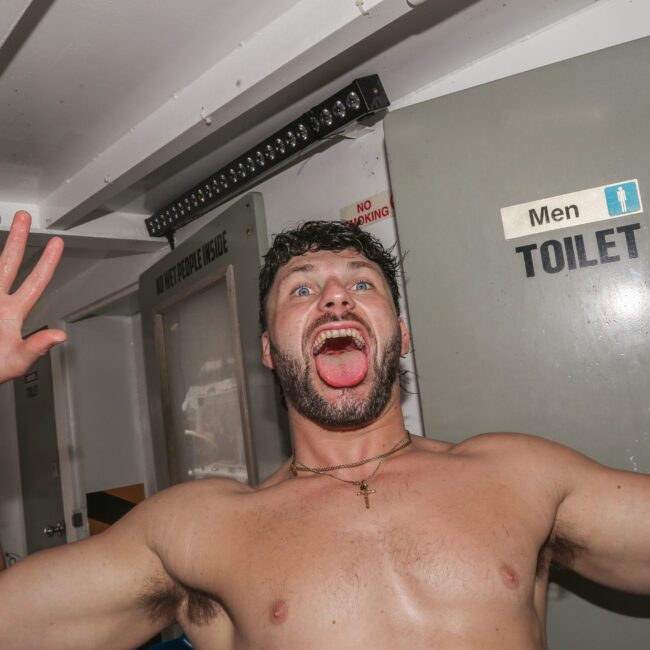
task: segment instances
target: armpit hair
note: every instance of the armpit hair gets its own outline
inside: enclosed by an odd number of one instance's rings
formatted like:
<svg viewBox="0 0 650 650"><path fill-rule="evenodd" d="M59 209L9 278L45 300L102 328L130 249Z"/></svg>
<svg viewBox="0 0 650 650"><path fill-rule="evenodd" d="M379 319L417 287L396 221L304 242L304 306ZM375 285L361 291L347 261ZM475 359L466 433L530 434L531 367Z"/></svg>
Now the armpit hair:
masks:
<svg viewBox="0 0 650 650"><path fill-rule="evenodd" d="M541 548L538 557L536 575L539 578L546 574L552 564L564 568L572 568L577 557L586 550L586 546L566 531L561 531L553 530Z"/></svg>
<svg viewBox="0 0 650 650"><path fill-rule="evenodd" d="M203 625L208 623L218 616L224 608L221 602L214 596L200 590L191 588L171 579L165 580L160 579L151 582L148 589L140 596L140 603L146 612L149 619L153 622L161 620L176 620L181 612L192 624Z"/></svg>

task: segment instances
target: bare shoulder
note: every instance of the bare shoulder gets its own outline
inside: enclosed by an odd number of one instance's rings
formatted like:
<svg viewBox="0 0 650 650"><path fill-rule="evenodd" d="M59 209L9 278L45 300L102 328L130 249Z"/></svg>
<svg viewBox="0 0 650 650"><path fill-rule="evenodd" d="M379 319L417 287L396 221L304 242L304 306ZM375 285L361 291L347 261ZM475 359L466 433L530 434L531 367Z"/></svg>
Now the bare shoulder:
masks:
<svg viewBox="0 0 650 650"><path fill-rule="evenodd" d="M506 432L488 432L476 435L456 443L427 438L413 438L414 447L420 451L428 451L432 453L445 453L459 455L480 455L489 456L493 455L526 454L542 454L565 451L572 452L569 448L544 438L529 434Z"/></svg>
<svg viewBox="0 0 650 650"><path fill-rule="evenodd" d="M491 466L503 476L513 475L520 479L536 479L542 483L556 488L560 497L568 490L573 476L583 471L602 467L576 450L546 438L529 434L509 432L490 432L477 435L455 444L432 441L419 441L417 447L436 453L442 452L452 456L478 460L487 467Z"/></svg>
<svg viewBox="0 0 650 650"><path fill-rule="evenodd" d="M581 456L578 452L562 444L537 435L512 432L487 432L469 438L453 446L451 453L495 455L507 457L513 455L523 459L527 457L541 461L546 458L564 456L568 458Z"/></svg>
<svg viewBox="0 0 650 650"><path fill-rule="evenodd" d="M503 472L509 468L521 475L527 473L548 485L554 486L563 497L570 492L576 481L586 476L596 477L611 470L572 448L544 437L529 434L498 432L500 433L485 433L468 439L454 448L454 453L480 454L497 462Z"/></svg>
<svg viewBox="0 0 650 650"><path fill-rule="evenodd" d="M192 501L197 500L201 501L206 500L220 502L234 496L252 492L251 488L244 484L234 480L222 478L207 478L178 484L169 488L162 490L145 501L155 508L174 508L181 505L185 507L192 506Z"/></svg>
<svg viewBox="0 0 650 650"><path fill-rule="evenodd" d="M214 478L197 480L176 485L159 492L149 498L135 509L134 513L140 523L146 530L149 545L159 550L167 545L170 537L178 538L184 530L194 530L198 522L205 517L210 517L212 521L223 520L232 512L236 501L243 496L253 493L252 488L233 480Z"/></svg>
<svg viewBox="0 0 650 650"><path fill-rule="evenodd" d="M186 600L197 577L195 573L196 563L191 559L195 557L209 558L210 567L221 574L226 569L216 558L223 557L226 550L233 545L233 530L243 508L242 499L246 499L256 492L251 488L234 480L214 478L197 480L177 485L159 492L142 503L113 527L122 527L121 535L129 534L129 527L157 559L156 571L150 571L142 580L141 601L152 619L169 618L176 615L179 607Z"/></svg>

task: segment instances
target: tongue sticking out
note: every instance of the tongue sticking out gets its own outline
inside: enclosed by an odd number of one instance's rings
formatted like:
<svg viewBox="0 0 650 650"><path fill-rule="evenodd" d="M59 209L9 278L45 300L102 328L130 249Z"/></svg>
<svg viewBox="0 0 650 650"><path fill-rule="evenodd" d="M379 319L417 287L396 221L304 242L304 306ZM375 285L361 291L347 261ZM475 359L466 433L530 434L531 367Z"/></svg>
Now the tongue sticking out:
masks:
<svg viewBox="0 0 650 650"><path fill-rule="evenodd" d="M355 386L364 379L368 371L368 361L365 353L357 348L354 343L340 339L334 339L325 346L315 357L317 371L321 379L330 386L338 388Z"/></svg>

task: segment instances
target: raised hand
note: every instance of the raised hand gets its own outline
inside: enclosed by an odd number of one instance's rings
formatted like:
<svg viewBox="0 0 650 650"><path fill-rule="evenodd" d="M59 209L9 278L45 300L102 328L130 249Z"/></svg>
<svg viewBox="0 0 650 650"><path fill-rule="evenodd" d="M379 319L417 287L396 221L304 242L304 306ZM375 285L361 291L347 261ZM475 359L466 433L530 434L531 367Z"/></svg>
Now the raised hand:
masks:
<svg viewBox="0 0 650 650"><path fill-rule="evenodd" d="M23 258L31 222L31 216L26 211L20 211L15 214L7 242L0 256L0 383L24 374L40 356L44 355L55 345L66 340L66 333L60 330L42 330L23 340L22 329L26 317L43 292L52 277L63 251L63 241L57 237L51 238L37 264L28 277L14 293L9 293Z"/></svg>

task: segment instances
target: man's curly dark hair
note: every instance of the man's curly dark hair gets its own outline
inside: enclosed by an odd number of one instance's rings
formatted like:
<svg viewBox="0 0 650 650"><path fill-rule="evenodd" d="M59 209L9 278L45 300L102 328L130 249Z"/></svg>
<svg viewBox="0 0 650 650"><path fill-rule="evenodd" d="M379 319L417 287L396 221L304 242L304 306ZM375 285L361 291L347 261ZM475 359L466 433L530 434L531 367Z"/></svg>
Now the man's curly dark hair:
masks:
<svg viewBox="0 0 650 650"><path fill-rule="evenodd" d="M313 220L304 222L295 228L281 232L276 236L270 249L264 257L264 264L259 275L259 290L260 306L259 319L262 332L268 329L265 312L267 296L279 269L294 257L321 250L338 252L348 248L353 248L380 267L389 286L397 313L400 314L399 299L400 295L397 279L402 263L393 253L394 246L386 250L377 238L362 229L355 223L340 221Z"/></svg>

